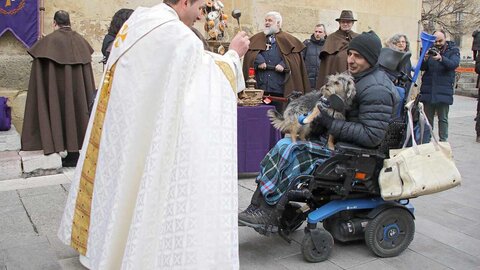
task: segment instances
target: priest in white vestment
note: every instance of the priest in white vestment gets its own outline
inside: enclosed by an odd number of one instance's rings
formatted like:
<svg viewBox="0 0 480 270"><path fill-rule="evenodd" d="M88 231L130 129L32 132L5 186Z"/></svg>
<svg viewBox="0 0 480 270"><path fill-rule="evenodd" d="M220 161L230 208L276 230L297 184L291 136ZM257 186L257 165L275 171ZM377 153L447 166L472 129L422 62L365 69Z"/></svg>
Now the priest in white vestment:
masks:
<svg viewBox="0 0 480 270"><path fill-rule="evenodd" d="M237 213L238 209L236 133L236 93L244 88L240 59L248 48L248 38L244 32L237 34L230 44L230 50L223 56L205 52L201 42L189 28L199 17L204 0L165 0L163 4L150 8L138 8L124 25L116 38L96 100L58 234L60 239L77 250L86 259L90 269L239 269Z"/></svg>

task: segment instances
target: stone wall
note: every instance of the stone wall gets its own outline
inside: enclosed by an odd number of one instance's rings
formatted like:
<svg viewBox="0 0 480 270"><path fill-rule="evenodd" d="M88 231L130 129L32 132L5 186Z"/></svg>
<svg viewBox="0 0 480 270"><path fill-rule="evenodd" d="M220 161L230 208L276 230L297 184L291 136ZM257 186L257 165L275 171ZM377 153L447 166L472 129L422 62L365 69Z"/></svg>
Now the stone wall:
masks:
<svg viewBox="0 0 480 270"><path fill-rule="evenodd" d="M223 0L228 15L233 8L241 9L242 13L240 20L243 29L250 33L255 33L263 28L264 13L272 10L279 11L283 16L283 29L302 40L309 38L315 24L324 23L329 33L338 29L338 23L334 20L339 16L341 9L351 9L358 20L353 29L358 32L374 29L384 42L395 33L404 33L411 39L413 55L417 55L417 37L419 32L418 23L421 11L421 1L415 0L387 0L383 1L367 0L350 1L346 0L300 0L296 1L282 0ZM119 8L134 8L138 6L152 6L162 1L156 0L105 0L101 1L53 0L45 1L44 28L44 35L53 32L52 23L53 14L56 10L63 9L70 12L72 28L84 36L91 44L95 51L93 58L95 77L98 85L102 70L102 65L98 63L102 58L100 50L102 41L112 16ZM0 38L0 95L9 96L13 105L14 125L21 132L24 107L31 63L25 47L8 32ZM228 38L232 37L234 33L238 30L237 23L234 19L229 18ZM199 22L194 26L203 31L203 22Z"/></svg>

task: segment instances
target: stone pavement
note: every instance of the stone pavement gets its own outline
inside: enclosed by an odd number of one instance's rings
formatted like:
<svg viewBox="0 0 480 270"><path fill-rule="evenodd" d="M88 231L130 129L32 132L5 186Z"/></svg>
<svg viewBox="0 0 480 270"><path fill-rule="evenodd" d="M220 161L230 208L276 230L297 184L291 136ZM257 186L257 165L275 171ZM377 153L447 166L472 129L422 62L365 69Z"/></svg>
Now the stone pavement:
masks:
<svg viewBox="0 0 480 270"><path fill-rule="evenodd" d="M240 255L240 269L285 270L302 269L388 269L480 269L480 180L477 176L480 165L480 144L475 142L474 124L473 120L476 106L476 99L456 96L450 112L450 142L453 147L456 161L463 178L462 186L442 193L420 197L411 201L416 209L416 231L415 238L407 250L398 257L385 259L379 258L369 252L364 243L336 244L330 258L322 263L309 263L304 261L300 252L300 244L303 237L303 231L299 230L293 234L293 240L290 245L278 236L265 237L248 228L243 227L239 228ZM0 181L0 270L25 269L85 269L79 264L77 252L59 242L55 234L58 227L72 176L74 170L68 169L61 174L52 176ZM244 176L239 179L239 209L245 209L256 185L252 176Z"/></svg>

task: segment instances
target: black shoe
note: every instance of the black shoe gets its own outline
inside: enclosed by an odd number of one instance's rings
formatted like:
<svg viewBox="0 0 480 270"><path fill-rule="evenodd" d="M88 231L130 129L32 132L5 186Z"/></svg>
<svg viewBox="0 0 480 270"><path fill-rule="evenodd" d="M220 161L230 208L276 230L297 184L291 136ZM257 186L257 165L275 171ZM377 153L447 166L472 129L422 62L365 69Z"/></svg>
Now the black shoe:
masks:
<svg viewBox="0 0 480 270"><path fill-rule="evenodd" d="M241 221L240 217L244 218L242 217L248 214L246 213L251 213L257 209L259 208L255 205L251 204L246 209L238 214L238 226L248 226L242 221Z"/></svg>
<svg viewBox="0 0 480 270"><path fill-rule="evenodd" d="M238 219L239 225L244 226L254 227L259 227L267 225L271 225L273 217L274 207L272 206L260 206L260 207L250 204L247 209L242 212L238 214Z"/></svg>
<svg viewBox="0 0 480 270"><path fill-rule="evenodd" d="M476 141L478 143L480 143L480 136L477 136Z"/></svg>
<svg viewBox="0 0 480 270"><path fill-rule="evenodd" d="M79 155L79 153L77 152L68 152L67 156L64 158L62 158L62 167L76 167L78 161Z"/></svg>

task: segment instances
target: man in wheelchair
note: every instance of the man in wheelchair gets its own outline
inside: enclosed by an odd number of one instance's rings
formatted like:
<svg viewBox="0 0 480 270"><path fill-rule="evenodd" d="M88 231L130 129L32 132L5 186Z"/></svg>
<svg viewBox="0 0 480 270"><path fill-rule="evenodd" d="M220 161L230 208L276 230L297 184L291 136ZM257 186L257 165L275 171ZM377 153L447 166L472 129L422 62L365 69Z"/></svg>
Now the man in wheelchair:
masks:
<svg viewBox="0 0 480 270"><path fill-rule="evenodd" d="M258 184L248 207L238 215L239 225L252 227L260 232L269 226L274 230L278 225L280 212L285 210L285 200L295 199L284 197L286 192L292 190L294 186L300 185L302 181L300 176L306 176L306 182L316 174L322 173L328 177L329 163L334 163L336 159L350 159L344 152L358 153L358 157L349 161L352 166L356 166L367 173L360 177L371 178L378 160L366 158L362 160L362 155L370 153L378 153L378 148L385 138L389 125L398 113L397 109L400 104L400 98L395 86L385 72L377 64L382 45L380 40L374 31L363 33L351 41L348 48L348 70L355 79L356 93L352 109L346 113L346 120L333 119L323 111L311 124L318 136L311 136L310 141L299 141L292 143L289 137L279 141L275 147L271 149L261 163L260 173L256 180ZM349 143L332 152L326 146L326 138L317 134L330 134L334 136L337 142ZM337 183L330 187L339 198L345 198L351 189L352 183L341 185ZM335 175L348 174L351 170L345 167L345 172L340 172L335 167ZM317 198L322 198L322 194L316 194ZM367 191L373 187L365 186ZM296 194L301 197L306 194Z"/></svg>

